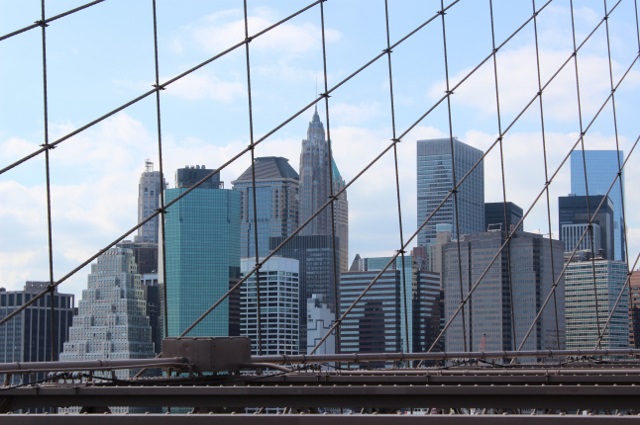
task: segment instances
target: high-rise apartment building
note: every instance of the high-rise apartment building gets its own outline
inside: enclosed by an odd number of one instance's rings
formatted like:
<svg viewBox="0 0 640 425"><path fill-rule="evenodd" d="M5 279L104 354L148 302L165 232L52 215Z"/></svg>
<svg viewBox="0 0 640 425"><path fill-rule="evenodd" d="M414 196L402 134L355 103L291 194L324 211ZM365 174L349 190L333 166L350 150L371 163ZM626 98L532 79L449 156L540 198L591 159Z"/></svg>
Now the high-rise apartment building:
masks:
<svg viewBox="0 0 640 425"><path fill-rule="evenodd" d="M255 272L244 282L241 288L240 313L240 335L251 339L252 349L252 354L273 355L288 355L299 354L299 267L298 260L280 257L272 257L260 267L259 278ZM255 262L255 258L242 258L241 263L241 272L243 276L253 269ZM259 340L262 348L257 349ZM258 292L260 301L258 309ZM261 331L259 331L258 324L260 324Z"/></svg>
<svg viewBox="0 0 640 425"><path fill-rule="evenodd" d="M153 170L153 163L149 160L145 160L145 170L140 177L138 203L138 222L142 221L157 211L160 206L160 197L161 193L166 187L166 183L158 171ZM134 240L137 242L152 243L157 244L159 231L159 216L156 216L137 229L138 233Z"/></svg>
<svg viewBox="0 0 640 425"><path fill-rule="evenodd" d="M283 246L278 252L279 256L298 260L299 264L300 296L299 304L300 330L300 353L307 354L307 300L315 294L322 298L322 302L327 304L334 315L336 310L336 284L339 280L339 273L334 276L334 253L331 235L296 235ZM274 249L287 238L281 237L272 237L270 241L270 249Z"/></svg>
<svg viewBox="0 0 640 425"><path fill-rule="evenodd" d="M345 182L342 178L334 161L329 151L329 145L325 137L324 127L316 110L315 110L307 132L307 138L302 140L302 150L300 156L300 214L299 219L301 224L310 218L331 198L331 194L336 193L345 187ZM337 259L340 271L346 271L348 267L348 204L346 190L339 195L333 205L334 219L332 224L332 207L328 206L306 225L300 235L332 235L334 227L338 252Z"/></svg>
<svg viewBox="0 0 640 425"><path fill-rule="evenodd" d="M171 203L197 183L207 178L204 182L169 207L165 215L165 275L160 268L159 283L166 285L166 314L167 318L166 335L170 337L179 336L240 279L240 195L238 191L222 189L219 174L206 177L214 171L201 166L176 170L176 187L165 191L166 203ZM189 332L187 336L237 336L239 332L239 293L235 292L233 296L225 300L201 322Z"/></svg>
<svg viewBox="0 0 640 425"><path fill-rule="evenodd" d="M506 236L502 230L464 235L459 241L452 241L444 246L442 276L444 293L445 323L451 322L445 336L445 351L483 351L564 349L564 281L560 276L563 266L563 245L561 241L548 239L539 234L515 232L509 246L501 249ZM555 295L543 310L525 343L521 343L554 285L557 281ZM462 309L456 311L478 281L476 288Z"/></svg>
<svg viewBox="0 0 640 425"><path fill-rule="evenodd" d="M590 253L578 253L583 255L577 255L572 258L567 265L565 273L565 292L567 349L616 349L629 347L629 294L626 288L627 270L626 263L599 258L592 259ZM610 325L604 327L608 320Z"/></svg>
<svg viewBox="0 0 640 425"><path fill-rule="evenodd" d="M0 327L0 363L21 362L56 361L62 349L64 343L68 337L68 330L71 325L74 312L74 295L59 293L55 288L53 298L55 310L52 335L51 320L51 298L50 293L36 301L19 314ZM30 300L35 296L48 288L49 282L27 281L23 291L7 291L0 287L0 317L5 317ZM52 336L55 348L52 354Z"/></svg>
<svg viewBox="0 0 640 425"><path fill-rule="evenodd" d="M241 231L240 250L242 258L266 256L269 252L269 237L287 237L298 227L299 201L299 175L291 166L286 158L280 157L257 157L253 166L247 169L239 178L232 182L233 188L241 193ZM256 232L258 241L256 250L255 238Z"/></svg>
<svg viewBox="0 0 640 425"><path fill-rule="evenodd" d="M571 153L570 161L571 167L571 193L580 196L606 195L607 191L612 204L613 211L614 255L608 258L620 261L626 261L625 254L625 236L623 214L624 171L620 178L616 180L620 168L624 162L624 152L615 150L579 150ZM613 187L609 190L615 180Z"/></svg>
<svg viewBox="0 0 640 425"><path fill-rule="evenodd" d="M565 244L565 252L582 251L587 250L605 259L614 260L614 216L612 204L608 198L602 195L587 196L567 196L558 198L560 238ZM593 236L585 232L589 226L589 222L593 231ZM598 212L596 211L600 205Z"/></svg>
<svg viewBox="0 0 640 425"><path fill-rule="evenodd" d="M436 228L438 224L450 224L453 238L466 234L485 231L484 174L482 151L466 144L455 138L417 140L417 224L419 228L427 221L418 234L418 246L430 247L436 243ZM456 197L450 193L458 185ZM429 251L426 255L433 255ZM446 197L444 204L440 205Z"/></svg>

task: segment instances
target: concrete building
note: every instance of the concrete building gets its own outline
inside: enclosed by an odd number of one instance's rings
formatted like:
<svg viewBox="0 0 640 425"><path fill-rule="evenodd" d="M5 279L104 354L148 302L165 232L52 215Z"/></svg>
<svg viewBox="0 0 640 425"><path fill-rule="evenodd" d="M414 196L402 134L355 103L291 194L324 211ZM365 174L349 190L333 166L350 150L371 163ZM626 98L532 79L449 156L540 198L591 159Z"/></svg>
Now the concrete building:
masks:
<svg viewBox="0 0 640 425"><path fill-rule="evenodd" d="M337 167L330 154L329 144L325 136L325 130L316 109L307 131L307 138L302 140L302 149L300 155L300 225L312 217L330 198L332 193L336 193L345 187L345 182L341 176ZM335 228L337 252L337 260L340 271L346 271L348 267L348 203L346 190L336 200L333 205L334 219L332 223L332 209L329 205L303 228L300 235L332 235Z"/></svg>
<svg viewBox="0 0 640 425"><path fill-rule="evenodd" d="M0 327L0 363L56 361L68 336L68 330L71 325L75 307L73 294L67 294L59 293L55 288L53 300L55 309L52 335L51 308L51 298L50 293L36 301L22 312ZM35 296L48 288L49 282L27 281L23 290L17 291L10 291L0 288L0 317L5 317L30 300ZM54 349L52 353L52 341Z"/></svg>
<svg viewBox="0 0 640 425"><path fill-rule="evenodd" d="M297 260L288 258L272 257L261 266L259 273L259 280L255 272L245 281L241 288L240 315L240 335L252 339L252 354L273 355L285 354L289 355L299 354L299 265ZM241 262L241 272L243 277L255 266L255 258L243 258ZM260 302L258 310L258 280L260 284L259 289ZM260 337L257 323L261 324ZM261 347L257 348L260 340Z"/></svg>
<svg viewBox="0 0 640 425"><path fill-rule="evenodd" d="M307 311L307 346L306 353L310 353L329 331L335 319L335 313L330 309L328 304L324 300L322 295L313 294L307 300L306 313ZM315 354L336 354L336 342L335 333L331 333L326 339L316 350Z"/></svg>
<svg viewBox="0 0 640 425"><path fill-rule="evenodd" d="M300 326L300 353L306 353L307 345L307 302L314 294L321 297L335 317L336 307L336 284L339 280L339 271L334 268L334 253L331 235L297 235L290 240L279 250L278 255L287 258L297 259L299 263L300 296L299 304ZM275 237L270 239L270 249L274 249L287 238Z"/></svg>
<svg viewBox="0 0 640 425"><path fill-rule="evenodd" d="M140 177L138 201L138 221L141 222L154 213L160 208L160 199L161 193L166 187L166 183L158 171L154 171L153 162L145 160L145 170ZM135 239L136 242L157 244L159 239L159 216L156 216L139 228Z"/></svg>
<svg viewBox="0 0 640 425"><path fill-rule="evenodd" d="M446 333L446 351L496 351L521 349L525 350L564 349L564 280L559 277L563 267L563 245L561 241L545 238L541 235L524 232L515 233L509 247L501 248L506 236L501 230L467 235L444 246L442 277L444 294L445 322L451 324ZM557 281L557 288L551 302L547 304L524 344L523 339L550 292ZM468 300L462 309L457 309L464 299ZM472 295L468 296L474 286Z"/></svg>

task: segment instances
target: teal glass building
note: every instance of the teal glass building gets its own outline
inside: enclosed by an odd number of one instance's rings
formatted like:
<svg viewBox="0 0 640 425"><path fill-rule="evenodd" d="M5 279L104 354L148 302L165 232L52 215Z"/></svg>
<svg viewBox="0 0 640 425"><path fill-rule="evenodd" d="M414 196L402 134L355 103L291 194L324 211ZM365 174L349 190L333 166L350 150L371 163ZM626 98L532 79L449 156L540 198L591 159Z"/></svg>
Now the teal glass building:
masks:
<svg viewBox="0 0 640 425"><path fill-rule="evenodd" d="M613 205L614 225L614 259L618 261L626 261L625 248L625 236L623 214L624 171L619 179L616 178L620 168L624 162L624 152L615 150L579 150L571 153L570 161L571 165L571 193L580 196L606 195L607 193ZM597 204L591 207L595 210ZM613 183L613 187L609 190Z"/></svg>
<svg viewBox="0 0 640 425"><path fill-rule="evenodd" d="M167 209L165 216L165 272L161 279L166 286L166 296L167 336L172 337L178 336L228 291L229 287L237 282L240 276L240 192L222 189L218 175L213 175L210 180L200 185ZM239 336L239 294L225 300L202 321L189 332L186 336ZM177 172L176 188L165 190L165 202L170 203L189 189L192 183L185 183L188 176L198 174L195 178L189 176L189 182L197 182L212 171L202 167L184 169Z"/></svg>

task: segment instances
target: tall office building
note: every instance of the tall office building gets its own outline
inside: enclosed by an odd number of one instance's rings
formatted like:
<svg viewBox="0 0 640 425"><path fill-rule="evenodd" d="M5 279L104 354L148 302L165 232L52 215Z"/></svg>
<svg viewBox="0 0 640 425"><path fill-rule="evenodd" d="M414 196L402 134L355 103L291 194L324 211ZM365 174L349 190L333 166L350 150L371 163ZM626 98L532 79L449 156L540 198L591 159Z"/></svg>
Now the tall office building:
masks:
<svg viewBox="0 0 640 425"><path fill-rule="evenodd" d="M260 309L258 309L258 291L256 273L252 274L244 283L241 288L240 335L251 339L253 355L289 355L298 354L299 346L299 265L297 260L283 257L271 257L260 269L259 289ZM254 266L255 258L242 258L241 263L241 272L244 277ZM258 326L259 322L261 327L260 338ZM258 349L259 340L262 348ZM260 320L257 319L260 311Z"/></svg>
<svg viewBox="0 0 640 425"><path fill-rule="evenodd" d="M618 261L626 261L625 248L625 235L623 219L623 208L624 172L622 172L621 177L616 180L620 167L624 162L624 152L615 150L585 150L583 155L583 151L575 151L571 153L570 161L571 167L571 193L579 196L605 195L609 191L608 195L612 203L613 212L614 254L610 259L614 259ZM615 181L613 188L608 190Z"/></svg>
<svg viewBox="0 0 640 425"><path fill-rule="evenodd" d="M300 299L299 304L300 329L300 353L307 354L307 302L314 294L322 298L322 302L327 304L332 313L335 314L336 308L336 284L339 280L339 276L334 275L333 259L334 255L331 235L296 235L283 246L278 252L279 256L299 260ZM274 249L287 238L281 237L272 237L270 241L270 249Z"/></svg>
<svg viewBox="0 0 640 425"><path fill-rule="evenodd" d="M501 229L509 233L513 230L519 231L523 231L523 224L521 221L523 217L523 211L521 207L511 202L492 202L490 203L485 203L485 230L492 229Z"/></svg>
<svg viewBox="0 0 640 425"><path fill-rule="evenodd" d="M74 311L74 295L59 293L55 288L54 293L54 302L55 312L54 316L53 337L55 344L54 352L52 354L51 303L50 293L36 301L22 312L0 327L0 363L52 361L58 360L59 354L62 350L63 344L68 338L68 329L72 322ZM7 291L0 287L0 317L5 317L30 300L35 296L48 288L49 282L41 282L27 281L23 291Z"/></svg>
<svg viewBox="0 0 640 425"><path fill-rule="evenodd" d="M518 232L513 235L508 256L506 247L500 250L506 235L501 231L491 231L467 235L444 246L442 277L444 293L445 323L451 322L445 337L445 351L497 351L518 349L556 280L558 284L552 301L546 306L521 350L564 349L564 280L559 277L563 267L563 245L561 241L544 238L538 234ZM462 309L455 315L460 304L480 278L482 279ZM495 256L495 260L489 268L490 262Z"/></svg>
<svg viewBox="0 0 640 425"><path fill-rule="evenodd" d="M397 300L393 308L399 311L400 322L394 325L398 325L400 334L401 350L405 352L418 352L427 350L437 335L440 318L439 304L440 298L440 276L436 273L427 271L423 247L419 247L412 250L412 255L399 256L394 259L390 257L380 257L362 258L357 254L347 274L341 274L340 294L341 312L350 306L344 302L353 302L353 298L343 298L343 286L347 281L351 286L350 290L358 289L361 291L368 285L378 272L382 270L389 264L386 271L399 271ZM377 293L377 289L365 296L375 298L379 295L383 296L385 292ZM341 341L349 341L348 335L341 334ZM372 288L378 287L377 281ZM368 274L361 272L374 272ZM349 344L354 345L352 340Z"/></svg>
<svg viewBox="0 0 640 425"><path fill-rule="evenodd" d="M200 181L206 178L204 182L169 207L165 215L165 274L159 273L160 283L166 285L167 302L166 307L167 322L166 333L169 337L179 336L240 279L240 192L222 189L219 174L206 177L214 171L203 167L197 166L176 170L176 188L165 190L166 203L172 202ZM224 301L192 330L186 336L237 336L239 332L239 291Z"/></svg>
<svg viewBox="0 0 640 425"><path fill-rule="evenodd" d="M462 142L455 138L417 140L417 224L419 228L428 219L427 223L418 233L418 246L425 246L429 248L436 243L436 228L438 224L451 224L453 239L465 234L480 232L485 230L484 180L484 171L481 151ZM457 196L449 195L454 188L458 183ZM446 197L450 196L438 210L437 208ZM460 185L461 180L470 172L469 176ZM433 255L429 251L426 255Z"/></svg>
<svg viewBox="0 0 640 425"><path fill-rule="evenodd" d="M255 235L257 231L258 247L257 256L262 257L269 254L269 237L288 237L299 225L298 219L299 209L298 201L299 191L299 177L296 171L291 167L286 158L278 157L260 157L255 159L254 166L247 169L239 178L232 182L233 188L241 193L241 229L240 252L242 258L256 257ZM255 175L255 196L256 206L254 215L254 173Z"/></svg>
<svg viewBox="0 0 640 425"><path fill-rule="evenodd" d="M585 255L576 255L568 263L565 274L565 288L567 349L616 349L629 347L629 295L626 289L627 268L625 262L602 259L591 259L590 252ZM605 329L604 325L608 320L611 315L610 323ZM599 335L601 335L600 347L597 347ZM620 295L620 298L616 306L616 301Z"/></svg>
<svg viewBox="0 0 640 425"><path fill-rule="evenodd" d="M302 140L302 150L300 156L300 225L311 217L331 198L331 193L335 193L344 188L345 184L329 151L329 145L325 137L324 128L316 109L308 128L307 138ZM332 235L332 231L335 227L336 243L338 249L337 258L340 271L346 271L348 267L348 205L346 190L334 201L334 220L332 225L331 205L327 207L301 230L301 235Z"/></svg>
<svg viewBox="0 0 640 425"><path fill-rule="evenodd" d="M73 324L69 331L69 338L60 357L60 361L73 361L107 359L138 359L154 357L154 350L144 296L144 292L136 266L132 250L125 248L113 247L97 258L97 262L91 265L91 272L88 277L87 289L83 290L78 306L78 313L73 319ZM130 378L135 371L116 371L117 377Z"/></svg>
<svg viewBox="0 0 640 425"><path fill-rule="evenodd" d="M153 163L149 160L145 160L145 170L140 177L138 203L138 222L142 221L157 211L160 206L160 192L166 188L166 183L158 171L153 170ZM137 229L138 233L134 240L137 242L153 243L158 244L159 224L159 216L156 216Z"/></svg>
<svg viewBox="0 0 640 425"><path fill-rule="evenodd" d="M307 339L306 352L309 353L324 339L324 341L315 352L315 354L336 354L336 343L335 332L325 338L334 322L335 318L335 313L330 309L328 304L324 300L324 296L316 294L312 294L307 300L306 310L307 318L307 327L306 331Z"/></svg>
<svg viewBox="0 0 640 425"><path fill-rule="evenodd" d="M640 348L640 270L635 270L630 274L629 279L630 296L629 300L630 304L630 317L629 321L630 325L630 346L636 348Z"/></svg>
<svg viewBox="0 0 640 425"><path fill-rule="evenodd" d="M612 204L609 199L602 195L592 196L573 196L559 197L559 218L560 238L565 244L565 252L581 251L586 250L593 252L593 254L609 260L614 260L614 214ZM591 221L592 226L594 247L592 247L592 237L587 233L583 236ZM596 210L601 203L603 204L596 214Z"/></svg>

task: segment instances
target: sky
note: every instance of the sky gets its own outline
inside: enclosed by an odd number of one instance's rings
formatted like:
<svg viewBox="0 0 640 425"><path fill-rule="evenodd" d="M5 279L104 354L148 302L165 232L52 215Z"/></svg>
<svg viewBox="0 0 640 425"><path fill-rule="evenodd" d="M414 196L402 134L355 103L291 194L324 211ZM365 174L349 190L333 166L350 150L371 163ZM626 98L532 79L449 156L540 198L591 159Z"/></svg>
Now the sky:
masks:
<svg viewBox="0 0 640 425"><path fill-rule="evenodd" d="M334 157L343 178L349 182L395 138L402 138L397 147L403 232L406 241L416 230L416 140L453 135L485 152L485 201L509 200L530 211L524 229L557 237L557 198L570 192L569 162L562 164L583 130L585 149L616 149L616 142L628 155L639 134L640 70L634 60L639 49L633 2L624 0L612 11L608 30L602 23L603 1L574 2L576 44L581 46L576 61L571 60L573 43L570 1L553 1L541 11L536 22L513 34L533 13L530 1L493 0L493 28L489 1L459 1L445 13L446 56L440 17L413 33L440 9L440 1L397 0L389 2L389 33L392 46L391 68L385 55L354 74L387 48L385 2L369 0L328 0L322 17L318 4L249 42L249 66L243 45L165 87L161 94L161 133L165 176L172 188L175 170L188 164L217 168L244 150L251 142L251 123L258 156L285 156L298 171L300 147L314 108L305 109L327 85L331 90L327 119L324 99L317 108L330 133ZM66 140L50 151L52 235L54 280L60 279L137 223L137 185L147 157L159 168L156 96L148 96ZM152 2L110 0L49 23L46 32L48 139L52 143L150 90L155 82ZM49 280L45 158L42 153L0 175L0 288L21 289L27 280ZM38 150L45 136L42 35L39 28L0 41L0 168L6 167ZM243 1L157 1L159 79L162 84L244 40ZM350 228L350 257L392 255L400 246L393 150L378 161L348 189ZM253 35L305 7L310 1L247 1L249 34ZM640 170L635 152L625 170L626 216L631 264L640 250L640 209L634 193ZM0 1L0 38L41 18L40 1ZM247 153L220 171L226 188L251 164ZM63 283L59 291L78 294L87 284L87 266ZM545 134L542 138L534 29L538 35ZM80 1L47 2L46 16L53 16L84 4ZM614 110L607 99L614 79L615 95L617 126L613 125ZM450 104L442 102L449 74L449 88L455 87ZM548 179L551 203L548 207L543 190ZM498 49L494 69L492 27ZM501 145L494 145L501 128L504 134ZM280 124L302 111L298 116L280 128ZM390 87L394 96L392 121ZM251 91L247 83L247 69L251 76ZM324 20L325 49L321 44ZM551 231L546 217L550 209Z"/></svg>

